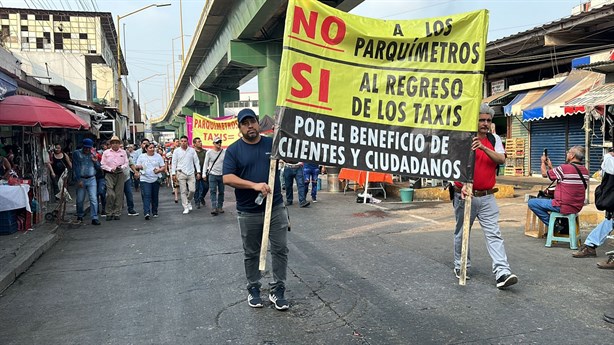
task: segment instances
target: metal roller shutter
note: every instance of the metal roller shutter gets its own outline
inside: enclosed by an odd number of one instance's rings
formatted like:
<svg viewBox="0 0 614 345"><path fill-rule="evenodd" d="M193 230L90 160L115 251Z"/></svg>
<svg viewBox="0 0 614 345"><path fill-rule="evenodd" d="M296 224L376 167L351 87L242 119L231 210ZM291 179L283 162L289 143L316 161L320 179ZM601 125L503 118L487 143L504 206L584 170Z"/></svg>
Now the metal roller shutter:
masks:
<svg viewBox="0 0 614 345"><path fill-rule="evenodd" d="M601 146L603 143L603 135L601 129L601 121L595 121L591 123L591 132L590 143L591 147L590 152L590 170L591 174L600 169L602 157L603 157L603 149L600 147L594 147L597 145ZM569 143L568 147L579 145L585 147L585 132L583 128L584 122L584 115L577 115L569 118Z"/></svg>
<svg viewBox="0 0 614 345"><path fill-rule="evenodd" d="M567 146L567 121L568 117L563 117L559 118L549 119L531 122L531 146L530 150L531 154L531 171L536 174L541 174L540 168L541 166L541 159L544 149L548 149L548 155L553 165L556 166L565 163L566 150Z"/></svg>
<svg viewBox="0 0 614 345"><path fill-rule="evenodd" d="M548 148L548 155L554 166L565 163L566 153L569 148L576 145L585 146L585 133L583 128L584 120L584 115L578 115L574 116L568 116L531 122L531 167L532 173L540 174L541 158L544 149ZM591 136L590 165L590 170L591 174L600 168L603 151L601 147L593 147L596 145L601 145L603 136L600 126L600 122L595 122L592 128L594 131Z"/></svg>

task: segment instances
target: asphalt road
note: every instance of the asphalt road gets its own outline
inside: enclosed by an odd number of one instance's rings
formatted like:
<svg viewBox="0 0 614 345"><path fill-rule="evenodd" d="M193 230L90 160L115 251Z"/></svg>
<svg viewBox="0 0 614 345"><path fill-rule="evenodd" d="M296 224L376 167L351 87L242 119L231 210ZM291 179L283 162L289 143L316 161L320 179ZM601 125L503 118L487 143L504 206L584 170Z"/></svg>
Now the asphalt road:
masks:
<svg viewBox="0 0 614 345"><path fill-rule="evenodd" d="M290 255L286 296L292 305L287 312L276 311L267 301L264 309L252 309L247 306L241 246L231 188L227 188L225 214L212 218L209 206L184 216L167 188L162 188L160 218L144 221L143 215L107 222L98 227L88 225L64 230L62 239L0 296L0 344L411 344L579 344L611 344L614 340L614 326L601 320L603 312L614 300L612 292L613 272L595 269L595 262L604 257L601 248L597 259L572 259L567 247L545 248L542 241L524 236L521 228L524 215L517 201L500 201L501 224L510 263L521 282L507 291L497 290L482 235L477 224L471 240L472 270L467 286L459 286L452 272L452 209L449 203L429 203L364 205L355 203L355 195L320 193L319 202L306 209L290 206L292 229L289 238ZM262 281L265 287L271 277L268 273Z"/></svg>

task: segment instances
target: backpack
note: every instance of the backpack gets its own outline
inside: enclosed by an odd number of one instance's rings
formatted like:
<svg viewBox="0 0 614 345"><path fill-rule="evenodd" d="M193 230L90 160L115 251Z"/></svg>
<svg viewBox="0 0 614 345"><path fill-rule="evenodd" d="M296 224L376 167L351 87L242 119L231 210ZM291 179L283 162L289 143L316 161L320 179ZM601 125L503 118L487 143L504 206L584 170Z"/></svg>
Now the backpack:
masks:
<svg viewBox="0 0 614 345"><path fill-rule="evenodd" d="M607 211L611 212L614 211L614 176L604 172L602 172L602 180L600 184L595 191L595 205L598 210Z"/></svg>
<svg viewBox="0 0 614 345"><path fill-rule="evenodd" d="M496 139L494 135L492 133L488 132L487 135L487 137L493 148L494 149L495 149ZM500 168L500 164L499 166L498 164L495 171L497 176L499 175Z"/></svg>

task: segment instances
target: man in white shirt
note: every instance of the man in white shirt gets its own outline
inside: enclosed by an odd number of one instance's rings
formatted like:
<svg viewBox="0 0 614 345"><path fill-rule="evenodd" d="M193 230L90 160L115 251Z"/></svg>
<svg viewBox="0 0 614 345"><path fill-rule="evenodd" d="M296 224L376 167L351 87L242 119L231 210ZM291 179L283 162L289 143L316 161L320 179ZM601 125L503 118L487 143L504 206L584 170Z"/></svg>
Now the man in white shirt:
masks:
<svg viewBox="0 0 614 345"><path fill-rule="evenodd" d="M187 136L182 136L180 139L180 146L173 151L171 173L172 179L179 184L181 199L184 210L182 214L188 214L192 209L192 200L195 190L195 182L197 178L200 178L200 167L198 157L194 149L188 146L188 140Z"/></svg>

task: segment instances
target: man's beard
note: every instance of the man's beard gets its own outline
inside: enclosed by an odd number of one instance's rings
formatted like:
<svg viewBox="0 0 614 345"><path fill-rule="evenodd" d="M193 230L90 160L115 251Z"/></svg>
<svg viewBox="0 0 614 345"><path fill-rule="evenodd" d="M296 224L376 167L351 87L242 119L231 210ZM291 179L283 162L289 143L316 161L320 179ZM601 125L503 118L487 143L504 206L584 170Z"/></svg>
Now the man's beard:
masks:
<svg viewBox="0 0 614 345"><path fill-rule="evenodd" d="M256 131L254 131L253 134L250 134L249 132L244 135L244 137L246 140L251 142L256 140L258 137L259 133Z"/></svg>

